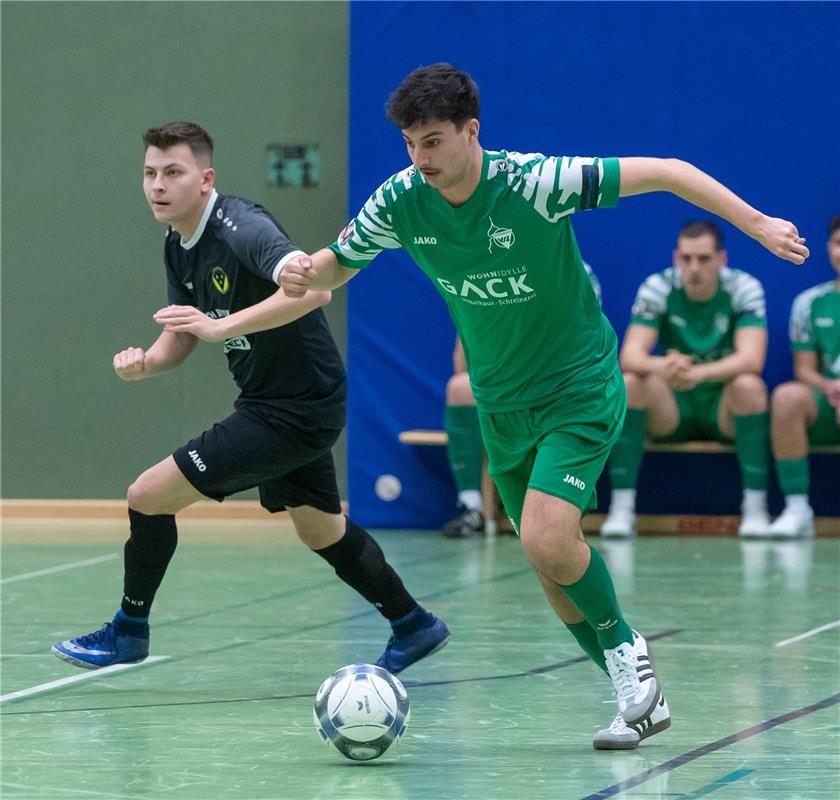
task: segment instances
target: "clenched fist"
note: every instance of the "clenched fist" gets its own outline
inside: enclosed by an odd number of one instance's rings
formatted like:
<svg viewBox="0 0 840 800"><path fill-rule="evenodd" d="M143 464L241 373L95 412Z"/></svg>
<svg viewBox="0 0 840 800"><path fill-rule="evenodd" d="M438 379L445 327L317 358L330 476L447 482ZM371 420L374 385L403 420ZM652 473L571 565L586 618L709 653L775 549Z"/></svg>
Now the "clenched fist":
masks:
<svg viewBox="0 0 840 800"><path fill-rule="evenodd" d="M141 348L132 347L134 348L128 348L116 354L113 359L113 366L118 377L126 381L131 381L140 380L148 376L146 369L146 352Z"/></svg>

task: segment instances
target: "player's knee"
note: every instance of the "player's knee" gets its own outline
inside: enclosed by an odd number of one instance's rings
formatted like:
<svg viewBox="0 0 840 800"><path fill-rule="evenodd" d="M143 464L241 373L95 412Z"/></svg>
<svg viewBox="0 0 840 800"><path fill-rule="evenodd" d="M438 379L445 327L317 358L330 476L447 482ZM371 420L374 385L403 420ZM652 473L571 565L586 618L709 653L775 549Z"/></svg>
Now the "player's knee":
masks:
<svg viewBox="0 0 840 800"><path fill-rule="evenodd" d="M767 410L768 396L766 385L761 377L753 373L744 373L733 378L729 383L729 390L734 412L742 414L751 413L759 413Z"/></svg>
<svg viewBox="0 0 840 800"><path fill-rule="evenodd" d="M777 417L788 419L804 416L807 412L807 407L810 400L810 391L806 385L799 382L794 381L779 385L773 392L771 399L772 414Z"/></svg>
<svg viewBox="0 0 840 800"><path fill-rule="evenodd" d="M632 407L637 407L643 404L645 399L645 384L644 380L641 376L634 372L624 371L623 376L627 393L627 403Z"/></svg>
<svg viewBox="0 0 840 800"><path fill-rule="evenodd" d="M160 498L151 489L148 483L141 474L128 488L127 493L127 501L129 508L142 514L151 515L157 515L171 512L164 508Z"/></svg>
<svg viewBox="0 0 840 800"><path fill-rule="evenodd" d="M474 404L474 400L469 378L467 373L456 373L451 377L447 383L446 392L446 399L447 405L470 405Z"/></svg>

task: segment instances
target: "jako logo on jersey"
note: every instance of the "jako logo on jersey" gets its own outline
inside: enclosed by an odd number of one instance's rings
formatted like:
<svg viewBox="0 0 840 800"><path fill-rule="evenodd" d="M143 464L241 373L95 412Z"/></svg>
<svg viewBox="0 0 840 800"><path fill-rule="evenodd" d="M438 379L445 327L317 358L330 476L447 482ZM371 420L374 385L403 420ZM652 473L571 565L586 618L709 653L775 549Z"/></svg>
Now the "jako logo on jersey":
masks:
<svg viewBox="0 0 840 800"><path fill-rule="evenodd" d="M196 450L189 450L188 454L195 465L200 472L204 472L207 468L200 456L198 454Z"/></svg>
<svg viewBox="0 0 840 800"><path fill-rule="evenodd" d="M221 266L215 266L211 272L211 281L213 285L220 294L226 294L230 289L230 282L228 277Z"/></svg>
<svg viewBox="0 0 840 800"><path fill-rule="evenodd" d="M511 296L511 291L514 296L533 293L534 289L525 284L527 273L516 276L509 276L505 278L495 277L487 280L479 285L469 280L464 280L459 290L456 286L444 279L437 278L438 283L448 293L466 298L473 294L484 301L490 297L497 298L506 298Z"/></svg>
<svg viewBox="0 0 840 800"><path fill-rule="evenodd" d="M586 485L584 481L567 473L564 478L564 483L572 484L578 489L582 491L586 489Z"/></svg>
<svg viewBox="0 0 840 800"><path fill-rule="evenodd" d="M490 218L490 227L487 233L489 241L489 245L488 249L491 254L493 251L493 245L509 250L515 242L515 236L511 228L504 228L497 226L493 223L492 218Z"/></svg>
<svg viewBox="0 0 840 800"><path fill-rule="evenodd" d="M436 237L432 236L419 236L413 238L413 244L418 245L425 245L427 244L436 245L437 241Z"/></svg>

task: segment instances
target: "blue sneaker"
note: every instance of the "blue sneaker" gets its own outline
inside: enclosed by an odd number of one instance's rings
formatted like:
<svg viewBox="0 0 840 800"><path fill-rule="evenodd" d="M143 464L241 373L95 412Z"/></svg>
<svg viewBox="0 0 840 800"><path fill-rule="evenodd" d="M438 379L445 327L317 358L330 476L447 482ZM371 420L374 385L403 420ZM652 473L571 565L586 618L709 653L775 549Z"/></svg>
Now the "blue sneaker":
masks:
<svg viewBox="0 0 840 800"><path fill-rule="evenodd" d="M396 675L419 660L440 650L448 641L450 633L444 622L436 617L432 617L431 624L413 632L399 637L392 635L389 639L384 652L380 658L376 661L376 665L381 667Z"/></svg>
<svg viewBox="0 0 840 800"><path fill-rule="evenodd" d="M113 622L106 622L101 629L89 634L57 643L51 649L57 657L74 665L86 669L97 669L121 663L137 663L143 661L149 655L149 639L148 626L144 636L137 636L119 632Z"/></svg>

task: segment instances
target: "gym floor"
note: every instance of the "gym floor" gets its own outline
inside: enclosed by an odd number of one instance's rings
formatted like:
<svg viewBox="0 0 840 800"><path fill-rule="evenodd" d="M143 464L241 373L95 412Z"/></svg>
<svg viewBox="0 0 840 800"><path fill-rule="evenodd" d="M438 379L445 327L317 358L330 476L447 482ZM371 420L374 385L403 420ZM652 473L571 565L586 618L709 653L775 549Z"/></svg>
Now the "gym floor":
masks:
<svg viewBox="0 0 840 800"><path fill-rule="evenodd" d="M667 798L729 800L835 800L840 793L839 538L777 543L709 537L643 537L631 542L592 541L607 557L628 620L649 638L674 725L630 752L598 752L591 747L592 734L616 714L610 683L582 654L550 610L515 537L452 541L430 531L373 531L414 596L446 621L453 633L448 647L402 674L411 702L411 722L403 740L375 762L352 763L321 743L312 724L312 698L321 681L341 665L377 659L389 634L388 625L300 543L287 522L186 521L180 524L180 544L152 613L152 656L146 663L109 673L79 671L50 654L53 642L94 630L114 613L121 591L123 524L113 521L5 521L2 548L2 796L5 800L49 798L253 800L369 800Z"/></svg>

